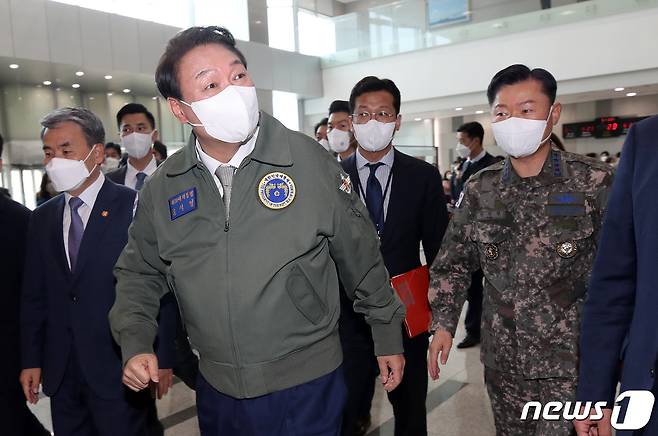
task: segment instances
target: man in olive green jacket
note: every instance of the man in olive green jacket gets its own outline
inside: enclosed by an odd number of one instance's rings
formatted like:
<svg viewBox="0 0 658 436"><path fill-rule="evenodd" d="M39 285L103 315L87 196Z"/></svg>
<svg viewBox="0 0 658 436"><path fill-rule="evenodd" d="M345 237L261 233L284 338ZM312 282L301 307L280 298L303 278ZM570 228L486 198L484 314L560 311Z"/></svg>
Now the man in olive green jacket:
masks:
<svg viewBox="0 0 658 436"><path fill-rule="evenodd" d="M374 228L348 177L326 151L309 137L289 130L271 116L258 110L255 89L246 69L246 61L226 28L207 27L186 29L170 41L156 72L157 85L177 119L194 127L188 145L164 162L140 191L139 204L126 247L115 268L117 295L110 317L113 334L122 349L125 366L124 383L135 391L146 388L151 381L157 383L157 360L152 352L160 297L171 288L176 295L191 345L200 355L200 375L197 388L199 421L203 434L337 434L346 393L340 369L342 358L337 323L340 315L338 277L354 301L355 311L363 313L371 326L384 389L391 391L400 383L403 372L401 325L405 309L391 288Z"/></svg>

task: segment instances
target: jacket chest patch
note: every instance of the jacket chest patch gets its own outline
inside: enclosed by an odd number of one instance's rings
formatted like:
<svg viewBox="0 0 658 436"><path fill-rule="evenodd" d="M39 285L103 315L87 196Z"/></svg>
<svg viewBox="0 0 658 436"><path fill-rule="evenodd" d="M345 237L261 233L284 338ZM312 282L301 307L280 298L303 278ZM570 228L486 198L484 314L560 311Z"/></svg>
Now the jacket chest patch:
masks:
<svg viewBox="0 0 658 436"><path fill-rule="evenodd" d="M278 210L285 208L291 204L295 198L296 194L296 187L294 182L291 177L281 172L274 172L266 175L262 178L258 186L258 195L261 203L269 209Z"/></svg>
<svg viewBox="0 0 658 436"><path fill-rule="evenodd" d="M192 187L169 198L168 203L171 221L172 221L197 209L198 205L197 200L197 191L196 187Z"/></svg>

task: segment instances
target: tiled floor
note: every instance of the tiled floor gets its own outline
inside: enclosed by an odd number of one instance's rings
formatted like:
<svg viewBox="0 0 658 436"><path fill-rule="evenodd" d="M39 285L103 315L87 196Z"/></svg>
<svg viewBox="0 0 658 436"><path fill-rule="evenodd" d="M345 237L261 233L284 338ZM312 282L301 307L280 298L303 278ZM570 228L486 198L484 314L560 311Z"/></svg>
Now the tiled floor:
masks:
<svg viewBox="0 0 658 436"><path fill-rule="evenodd" d="M495 433L488 399L483 381L483 368L479 359L479 347L463 351L453 348L447 365L441 368L441 379L436 382L430 381L427 404L428 410L428 427L430 436L493 436ZM158 402L159 415L166 428L166 436L195 436L199 434L194 405L195 395L182 383L177 383L168 396ZM378 385L373 402L372 415L372 425L368 436L393 436L393 413L384 391ZM34 408L35 414L51 429L48 398L42 398ZM459 342L465 333L461 328L457 333L455 343Z"/></svg>

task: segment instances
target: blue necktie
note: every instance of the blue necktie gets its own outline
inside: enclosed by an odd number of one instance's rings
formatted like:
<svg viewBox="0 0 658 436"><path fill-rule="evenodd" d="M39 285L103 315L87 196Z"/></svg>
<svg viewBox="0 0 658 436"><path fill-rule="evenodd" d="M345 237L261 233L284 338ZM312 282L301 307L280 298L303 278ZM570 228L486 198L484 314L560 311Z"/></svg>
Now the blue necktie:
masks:
<svg viewBox="0 0 658 436"><path fill-rule="evenodd" d="M80 198L76 197L71 197L69 201L69 205L71 212L71 221L68 236L68 249L71 268L71 271L74 271L81 242L84 230L84 226L81 218L77 210L85 203Z"/></svg>
<svg viewBox="0 0 658 436"><path fill-rule="evenodd" d="M384 225L384 215L383 211L384 205L382 187L376 176L376 169L384 164L380 162L372 164L373 163L366 164L370 171L367 181L366 194L366 205L372 220L376 227L378 233L382 232Z"/></svg>
<svg viewBox="0 0 658 436"><path fill-rule="evenodd" d="M135 190L139 191L143 187L147 174L142 172L138 172L136 175L136 179L137 179L135 187Z"/></svg>

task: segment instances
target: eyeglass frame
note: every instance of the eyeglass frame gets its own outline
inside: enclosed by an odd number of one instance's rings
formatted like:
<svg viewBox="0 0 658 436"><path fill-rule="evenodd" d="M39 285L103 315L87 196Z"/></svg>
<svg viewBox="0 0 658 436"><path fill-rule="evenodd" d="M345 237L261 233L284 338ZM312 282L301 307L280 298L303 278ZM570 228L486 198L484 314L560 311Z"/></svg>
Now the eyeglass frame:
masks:
<svg viewBox="0 0 658 436"><path fill-rule="evenodd" d="M355 124L366 124L374 118L376 121L384 123L389 123L397 121L401 116L401 114L390 114L386 111L382 111L371 113L367 111L364 111L359 114L355 113L350 114L349 119ZM357 122L358 116L364 114L368 114L368 119L363 122ZM393 118L390 118L386 121L381 121L378 117L381 113Z"/></svg>

